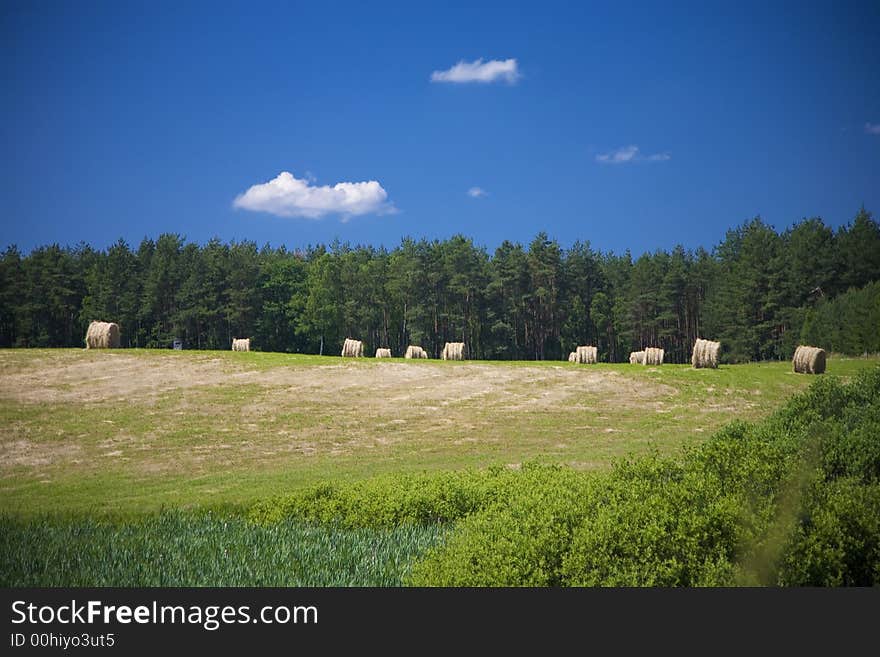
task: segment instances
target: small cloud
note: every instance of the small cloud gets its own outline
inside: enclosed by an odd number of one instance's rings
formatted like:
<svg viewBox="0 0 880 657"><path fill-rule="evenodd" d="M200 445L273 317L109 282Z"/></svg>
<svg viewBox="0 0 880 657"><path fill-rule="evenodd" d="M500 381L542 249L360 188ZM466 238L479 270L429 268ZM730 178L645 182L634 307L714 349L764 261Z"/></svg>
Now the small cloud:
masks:
<svg viewBox="0 0 880 657"><path fill-rule="evenodd" d="M864 127L865 133L875 135L880 135L880 124L874 124L867 122Z"/></svg>
<svg viewBox="0 0 880 657"><path fill-rule="evenodd" d="M289 172L283 171L275 178L265 183L253 185L245 192L237 196L233 203L233 207L258 212L264 212L283 217L300 217L312 219L319 219L329 214L340 214L344 222L352 217L365 214L387 214L397 212L393 205L387 201L387 193L377 181L355 182L340 182L331 187L314 185L314 180L308 173L306 179L298 179Z"/></svg>
<svg viewBox="0 0 880 657"><path fill-rule="evenodd" d="M596 161L603 163L613 163L615 164L629 162L633 160L638 155L639 151L638 146L627 146L605 154L600 154L596 156Z"/></svg>
<svg viewBox="0 0 880 657"><path fill-rule="evenodd" d="M467 191L467 195L473 198L479 198L484 197L488 195L488 191L476 186L471 188Z"/></svg>
<svg viewBox="0 0 880 657"><path fill-rule="evenodd" d="M659 162L671 160L671 155L667 153L659 153L647 155L643 155L640 151L639 147L634 145L629 145L604 154L598 154L595 158L597 162L605 164L620 164L632 162Z"/></svg>
<svg viewBox="0 0 880 657"><path fill-rule="evenodd" d="M485 62L480 58L473 62L460 61L455 65L444 71L434 71L431 76L431 82L468 83L472 82L487 83L503 80L510 84L514 84L520 77L517 60L512 58L504 60L492 60Z"/></svg>

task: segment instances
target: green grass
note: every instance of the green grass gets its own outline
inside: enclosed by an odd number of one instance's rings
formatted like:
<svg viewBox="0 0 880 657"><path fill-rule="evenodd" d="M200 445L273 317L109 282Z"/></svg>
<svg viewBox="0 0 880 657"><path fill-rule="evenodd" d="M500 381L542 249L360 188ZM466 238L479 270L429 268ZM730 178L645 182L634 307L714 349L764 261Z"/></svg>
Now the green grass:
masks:
<svg viewBox="0 0 880 657"><path fill-rule="evenodd" d="M683 364L649 368L625 364L582 366L560 362L460 362L353 359L285 354L151 350L92 351L88 350L0 350L0 512L27 516L52 511L135 514L163 507L247 507L255 501L325 481L356 481L384 474L511 466L534 460L566 464L583 471L605 471L621 456L654 452L671 455L683 446L699 444L731 419L760 420L816 378L792 373L789 363L760 363L697 371ZM829 359L827 377L845 379L877 363L877 359ZM181 373L194 377L192 383L174 378ZM92 395L89 376L100 383Z"/></svg>
<svg viewBox="0 0 880 657"><path fill-rule="evenodd" d="M445 531L439 525L385 528L344 529L327 525L317 526L291 520L258 527L235 515L172 511L122 521L84 517L39 516L25 520L0 515L0 586L100 586L149 587L186 586L399 586L420 554L440 541Z"/></svg>

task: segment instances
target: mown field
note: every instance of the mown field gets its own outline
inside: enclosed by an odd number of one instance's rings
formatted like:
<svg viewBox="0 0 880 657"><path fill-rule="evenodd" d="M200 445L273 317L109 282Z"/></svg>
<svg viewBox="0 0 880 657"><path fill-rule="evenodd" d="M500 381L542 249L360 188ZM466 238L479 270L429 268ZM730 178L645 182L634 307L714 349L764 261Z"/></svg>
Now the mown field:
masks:
<svg viewBox="0 0 880 657"><path fill-rule="evenodd" d="M814 479L804 474L805 438L823 418L781 429L777 411L818 378L830 391L827 415L876 405L875 398L857 398L869 377L878 360L831 358L824 377L794 375L788 363L762 363L696 371L687 366L578 365L555 362L430 362L360 360L261 353L49 350L0 351L0 493L3 497L0 584L195 585L597 584L789 583L803 580L777 567L795 525L780 509L812 500ZM853 490L834 488L844 511L871 518L876 500L871 449L877 418L858 416L860 443L840 448L843 462L861 455ZM625 538L631 550L645 541L642 530L670 545L693 542L693 531L713 545L695 545L657 565L637 562L664 552L648 541L616 575L582 558L609 550L626 564L614 545ZM717 456L705 456L722 444L733 489L718 474Z"/></svg>
<svg viewBox="0 0 880 657"><path fill-rule="evenodd" d="M74 511L149 511L165 506L238 506L326 479L350 481L388 472L413 472L504 465L512 467L537 458L583 470L604 470L618 457L655 450L666 454L702 440L732 419L756 420L766 416L792 394L808 385L809 377L792 374L789 363L762 363L699 371L680 364L653 368L625 365L580 366L557 362L501 362L381 361L264 353L140 351L0 350L0 495L4 512ZM846 378L876 362L862 359L830 359L827 376Z"/></svg>

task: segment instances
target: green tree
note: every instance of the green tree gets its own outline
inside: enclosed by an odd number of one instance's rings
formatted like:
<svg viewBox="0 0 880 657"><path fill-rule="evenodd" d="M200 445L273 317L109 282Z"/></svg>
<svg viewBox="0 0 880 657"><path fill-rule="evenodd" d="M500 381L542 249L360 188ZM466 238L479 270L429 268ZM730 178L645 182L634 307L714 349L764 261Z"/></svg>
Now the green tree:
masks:
<svg viewBox="0 0 880 657"><path fill-rule="evenodd" d="M19 336L26 335L26 327L20 326L24 320L26 299L24 295L25 289L25 279L21 253L15 245L10 245L0 257L0 347L7 347L16 346L19 342Z"/></svg>
<svg viewBox="0 0 880 657"><path fill-rule="evenodd" d="M880 226L873 218L871 214L862 207L851 224L840 229L837 236L839 244L837 262L837 266L841 274L841 291L851 287L862 287L872 281L880 279Z"/></svg>
<svg viewBox="0 0 880 657"><path fill-rule="evenodd" d="M527 258L530 278L528 301L528 320L531 325L530 333L534 357L538 360L544 360L548 354L557 358L561 356L563 346L559 343L562 316L560 311L559 302L562 274L562 250L557 242L549 239L546 233L540 232L530 244Z"/></svg>

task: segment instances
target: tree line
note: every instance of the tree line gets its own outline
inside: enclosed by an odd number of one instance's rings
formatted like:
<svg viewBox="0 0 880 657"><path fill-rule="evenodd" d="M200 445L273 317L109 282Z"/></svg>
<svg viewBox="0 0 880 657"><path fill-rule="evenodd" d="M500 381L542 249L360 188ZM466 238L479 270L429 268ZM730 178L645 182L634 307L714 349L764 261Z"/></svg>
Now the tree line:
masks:
<svg viewBox="0 0 880 657"><path fill-rule="evenodd" d="M733 228L713 250L677 248L634 256L594 250L586 240L565 248L542 231L527 246L505 240L492 254L463 235L434 241L405 238L393 250L338 242L296 250L214 239L201 246L172 233L144 239L135 250L121 239L102 251L83 243L74 247L42 246L25 255L12 245L0 256L0 347L81 347L87 325L93 318L120 323L123 347L168 348L176 337L192 349L229 349L232 337L251 337L256 348L266 351L337 354L346 336L364 340L369 350L385 346L400 356L409 344L419 344L436 358L446 341L466 341L472 359L563 359L576 345L597 344L601 360L625 361L630 351L650 346L664 347L668 362L686 362L697 336L722 341L725 362L789 358L801 339L851 354L877 349L876 313L860 312L859 305L877 303L880 274L880 225L862 208L850 223L834 231L819 218L806 219L779 233L758 217ZM845 305L853 323L838 321L845 313L831 304Z"/></svg>

